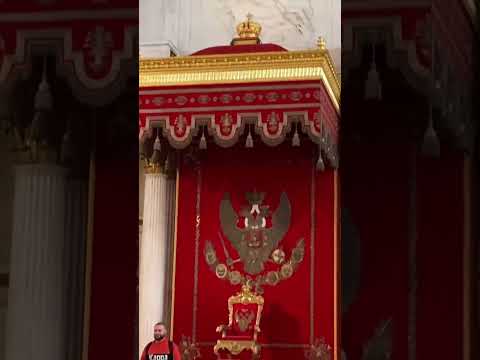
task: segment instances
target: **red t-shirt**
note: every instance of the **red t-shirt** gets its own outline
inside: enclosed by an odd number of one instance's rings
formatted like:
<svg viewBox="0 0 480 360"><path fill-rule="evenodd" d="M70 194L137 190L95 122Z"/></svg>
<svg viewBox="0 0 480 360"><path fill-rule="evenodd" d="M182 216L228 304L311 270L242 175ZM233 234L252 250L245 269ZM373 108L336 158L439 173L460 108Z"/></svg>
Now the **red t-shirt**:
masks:
<svg viewBox="0 0 480 360"><path fill-rule="evenodd" d="M164 339L159 341L155 340L151 344L148 351L148 357L145 351L146 346L141 356L141 360L163 360L160 355L169 355L169 348L168 339ZM178 346L173 342L173 360L181 360L180 352ZM165 359L168 357L162 357Z"/></svg>

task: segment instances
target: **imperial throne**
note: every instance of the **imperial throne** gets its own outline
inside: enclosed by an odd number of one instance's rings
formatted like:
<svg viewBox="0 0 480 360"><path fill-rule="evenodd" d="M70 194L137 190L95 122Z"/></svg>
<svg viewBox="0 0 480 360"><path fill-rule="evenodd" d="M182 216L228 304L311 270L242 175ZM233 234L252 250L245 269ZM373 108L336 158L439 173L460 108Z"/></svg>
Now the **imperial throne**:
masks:
<svg viewBox="0 0 480 360"><path fill-rule="evenodd" d="M241 291L235 295L231 296L228 300L229 320L227 325L221 325L217 327L216 331L221 333L221 339L218 339L214 349L219 359L228 358L244 358L248 355L251 358L259 358L261 348L257 341L257 337L260 330L259 324L260 324L264 301L263 297L252 292L249 286L243 285Z"/></svg>

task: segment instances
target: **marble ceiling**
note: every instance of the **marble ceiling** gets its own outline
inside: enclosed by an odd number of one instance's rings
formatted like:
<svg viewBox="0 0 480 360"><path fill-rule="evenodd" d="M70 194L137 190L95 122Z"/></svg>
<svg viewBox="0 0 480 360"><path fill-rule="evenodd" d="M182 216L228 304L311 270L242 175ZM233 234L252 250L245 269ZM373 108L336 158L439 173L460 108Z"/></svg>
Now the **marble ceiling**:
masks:
<svg viewBox="0 0 480 360"><path fill-rule="evenodd" d="M264 43L276 43L290 50L298 50L314 48L320 35L324 37L338 70L340 69L341 51L341 0L180 0L140 0L140 45L142 56L155 56L158 47L167 43L182 55L187 55L199 50L212 46L229 44L235 33L235 26L245 19L248 12L254 15L253 19L261 24L263 28L261 38Z"/></svg>

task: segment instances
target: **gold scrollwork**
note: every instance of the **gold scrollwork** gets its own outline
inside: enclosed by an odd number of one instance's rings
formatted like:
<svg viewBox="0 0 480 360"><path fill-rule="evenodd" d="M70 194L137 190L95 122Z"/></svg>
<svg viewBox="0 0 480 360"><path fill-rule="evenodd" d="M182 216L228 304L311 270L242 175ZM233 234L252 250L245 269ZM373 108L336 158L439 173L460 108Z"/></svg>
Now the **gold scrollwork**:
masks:
<svg viewBox="0 0 480 360"><path fill-rule="evenodd" d="M198 347L195 343L193 343L190 337L187 337L183 334L181 340L179 344L180 351L182 358L182 360L194 360L201 357L200 351Z"/></svg>
<svg viewBox="0 0 480 360"><path fill-rule="evenodd" d="M218 354L219 350L225 350L229 351L232 355L237 355L244 350L251 350L253 354L260 354L260 345L253 341L231 340L218 340L214 348L214 353Z"/></svg>
<svg viewBox="0 0 480 360"><path fill-rule="evenodd" d="M315 339L314 343L310 345L310 346L305 352L305 358L308 360L330 360L331 358L331 347L327 344L326 343L324 338L320 338L322 339Z"/></svg>
<svg viewBox="0 0 480 360"><path fill-rule="evenodd" d="M229 272L229 279L231 284L234 285L239 285L242 281L242 276L240 272L235 270L236 271Z"/></svg>

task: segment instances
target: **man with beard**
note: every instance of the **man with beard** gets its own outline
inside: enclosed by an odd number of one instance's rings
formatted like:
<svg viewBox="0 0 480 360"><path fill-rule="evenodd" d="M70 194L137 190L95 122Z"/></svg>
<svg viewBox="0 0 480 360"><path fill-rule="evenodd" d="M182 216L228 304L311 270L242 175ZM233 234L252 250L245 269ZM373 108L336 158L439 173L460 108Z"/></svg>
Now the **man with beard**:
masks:
<svg viewBox="0 0 480 360"><path fill-rule="evenodd" d="M178 346L168 339L167 335L167 331L165 323L161 322L154 325L154 340L147 344L141 356L140 360L181 360L180 352Z"/></svg>

